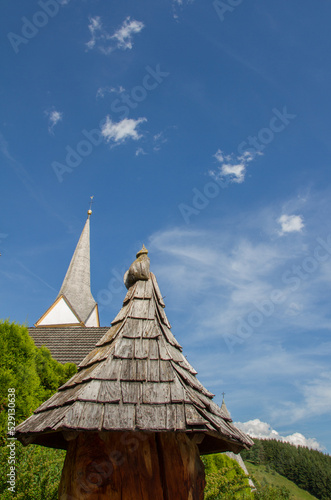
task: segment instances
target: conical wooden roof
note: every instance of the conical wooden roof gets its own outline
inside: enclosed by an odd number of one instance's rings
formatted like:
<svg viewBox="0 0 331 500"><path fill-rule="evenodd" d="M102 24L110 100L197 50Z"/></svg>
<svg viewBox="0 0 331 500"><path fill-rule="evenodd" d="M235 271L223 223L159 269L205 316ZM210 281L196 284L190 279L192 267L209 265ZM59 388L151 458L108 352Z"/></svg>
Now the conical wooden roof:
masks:
<svg viewBox="0 0 331 500"><path fill-rule="evenodd" d="M15 436L25 444L33 443L66 449L66 440L71 438L78 431L147 431L158 432L171 431L198 434L197 441L201 453L228 451L238 452L254 443L248 437L234 426L228 412L223 410L212 401L213 395L196 378L197 373L184 356L181 347L171 332L171 327L164 311L165 306L155 276L149 270L149 259L144 247L124 277L128 290L122 308L112 323L111 327L98 343L95 349L79 364L79 371L48 400L39 407L31 417L17 427Z"/></svg>

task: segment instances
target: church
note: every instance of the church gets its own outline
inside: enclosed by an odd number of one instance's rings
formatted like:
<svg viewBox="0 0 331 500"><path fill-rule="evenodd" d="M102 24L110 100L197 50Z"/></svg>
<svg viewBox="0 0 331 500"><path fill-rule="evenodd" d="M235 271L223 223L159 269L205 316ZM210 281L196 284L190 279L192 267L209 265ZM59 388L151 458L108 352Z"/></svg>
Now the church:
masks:
<svg viewBox="0 0 331 500"><path fill-rule="evenodd" d="M91 293L90 276L90 218L93 211L89 210L86 222L73 255L68 269L58 295L53 303L47 310L29 330L29 334L37 347L46 346L57 361L63 364L69 362L79 365L88 353L92 351L96 344L110 327L100 327L98 306Z"/></svg>

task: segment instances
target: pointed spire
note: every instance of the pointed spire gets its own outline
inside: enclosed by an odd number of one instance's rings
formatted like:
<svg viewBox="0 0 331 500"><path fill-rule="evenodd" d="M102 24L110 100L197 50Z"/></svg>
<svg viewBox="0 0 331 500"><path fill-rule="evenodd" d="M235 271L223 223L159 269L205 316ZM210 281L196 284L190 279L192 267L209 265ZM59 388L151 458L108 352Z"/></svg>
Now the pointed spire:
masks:
<svg viewBox="0 0 331 500"><path fill-rule="evenodd" d="M222 394L223 394L223 398L222 402L221 409L222 410L225 417L229 419L231 419L231 416L226 406L224 397L225 395L224 391Z"/></svg>
<svg viewBox="0 0 331 500"><path fill-rule="evenodd" d="M91 210L89 210L88 217L72 258L58 296L64 296L69 302L78 315L81 321L85 324L96 305L96 302L92 295L90 287L90 220Z"/></svg>
<svg viewBox="0 0 331 500"><path fill-rule="evenodd" d="M66 324L66 325L99 326L99 318L97 304L92 295L90 285L90 217L92 212L91 207L88 211L88 216L60 290L55 302L37 322L35 326L61 325ZM91 196L91 205L93 198Z"/></svg>

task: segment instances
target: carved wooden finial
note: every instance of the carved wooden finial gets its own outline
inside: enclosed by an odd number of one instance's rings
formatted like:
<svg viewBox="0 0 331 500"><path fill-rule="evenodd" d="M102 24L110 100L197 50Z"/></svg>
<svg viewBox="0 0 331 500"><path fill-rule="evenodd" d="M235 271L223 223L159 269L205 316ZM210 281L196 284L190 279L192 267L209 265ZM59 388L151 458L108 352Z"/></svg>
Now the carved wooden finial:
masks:
<svg viewBox="0 0 331 500"><path fill-rule="evenodd" d="M140 251L136 254L136 258L138 258L143 255L148 255L148 251L144 245L144 243Z"/></svg>
<svg viewBox="0 0 331 500"><path fill-rule="evenodd" d="M149 279L150 275L150 260L148 256L148 252L144 245L143 245L142 249L136 254L136 259L131 265L129 269L124 276L124 283L127 288L129 288L135 283L140 280L145 281Z"/></svg>

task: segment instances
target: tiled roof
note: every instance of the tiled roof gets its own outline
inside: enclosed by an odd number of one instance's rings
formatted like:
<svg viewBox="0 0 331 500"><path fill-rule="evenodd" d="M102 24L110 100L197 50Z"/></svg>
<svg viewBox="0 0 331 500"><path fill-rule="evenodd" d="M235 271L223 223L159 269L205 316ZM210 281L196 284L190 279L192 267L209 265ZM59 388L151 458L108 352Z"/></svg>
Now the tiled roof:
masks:
<svg viewBox="0 0 331 500"><path fill-rule="evenodd" d="M196 378L197 373L182 353L182 348L172 334L170 325L164 310L164 303L155 276L149 272L149 259L145 248L124 276L128 291L121 310L112 323L111 327L79 366L79 371L48 400L39 407L32 416L16 428L16 437L26 444L30 442L55 447L66 447L65 439L70 439L71 432L90 431L125 431L182 432L196 435L200 453L211 453L223 451L237 452L252 445L252 440L233 425L231 417L212 401L213 395Z"/></svg>
<svg viewBox="0 0 331 500"><path fill-rule="evenodd" d="M109 329L109 327L91 327L70 326L66 327L33 327L29 328L29 333L37 347L44 345L50 350L53 358L63 364L68 362L75 363L77 366L85 357L94 348L96 344Z"/></svg>

